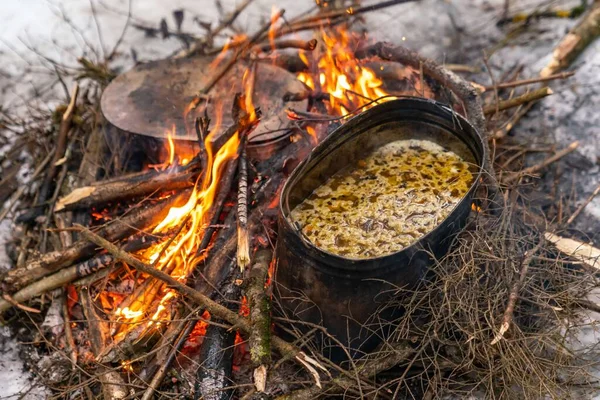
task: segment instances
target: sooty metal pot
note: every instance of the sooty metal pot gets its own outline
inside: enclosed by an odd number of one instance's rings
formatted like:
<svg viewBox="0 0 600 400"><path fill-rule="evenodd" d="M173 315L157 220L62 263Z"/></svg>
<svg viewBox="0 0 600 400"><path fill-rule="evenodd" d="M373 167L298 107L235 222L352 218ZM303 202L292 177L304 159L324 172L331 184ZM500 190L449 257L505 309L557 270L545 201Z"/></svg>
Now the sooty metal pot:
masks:
<svg viewBox="0 0 600 400"><path fill-rule="evenodd" d="M383 308L397 287L414 287L433 263L433 257L439 258L448 251L452 237L464 227L482 172L482 165L487 155L482 137L468 121L443 104L430 100L415 98L403 98L378 105L355 117L336 130L314 149L310 156L295 169L282 190L279 213L279 228L275 293L280 306L278 312L293 319L320 324L350 351L352 358L374 349L389 334L390 326L386 322L401 315L401 308ZM436 228L403 250L385 256L369 259L350 259L319 249L305 237L290 216L292 210L330 177L347 165L356 165L357 161L384 144L400 139L424 139L431 140L460 155L473 165L473 184L465 196ZM318 339L326 355L336 362L347 358L346 353L323 334Z"/></svg>

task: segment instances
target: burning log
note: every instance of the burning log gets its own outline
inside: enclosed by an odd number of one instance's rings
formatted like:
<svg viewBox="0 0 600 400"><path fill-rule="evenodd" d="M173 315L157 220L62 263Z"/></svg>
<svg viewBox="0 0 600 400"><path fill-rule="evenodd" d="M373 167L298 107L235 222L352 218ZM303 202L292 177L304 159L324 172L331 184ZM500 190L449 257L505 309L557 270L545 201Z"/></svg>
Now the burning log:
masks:
<svg viewBox="0 0 600 400"><path fill-rule="evenodd" d="M87 259L97 253L96 245L85 240L79 240L67 249L50 252L40 256L35 260L28 262L25 267L8 271L2 279L7 292L19 290L29 284L62 268ZM186 190L180 193L155 203L145 208L136 209L128 216L119 220L115 220L100 229L97 233L109 240L119 240L127 237L141 230L149 229L167 215L170 207L179 205L189 197L190 191Z"/></svg>
<svg viewBox="0 0 600 400"><path fill-rule="evenodd" d="M222 326L223 321L216 320L217 324L209 324L202 344L200 356L200 366L197 371L194 399L215 400L223 400L231 398L232 392L232 378L233 356L235 337L235 331ZM235 262L231 261L227 265L227 269L232 271L233 275L223 291L224 301L236 304L240 294L240 288L235 282L240 273L236 268Z"/></svg>
<svg viewBox="0 0 600 400"><path fill-rule="evenodd" d="M194 397L195 400L203 399L206 400L226 400L232 398L232 380L233 354L235 338L235 332L229 329L214 325L210 325L207 330L202 343L201 355L202 365L198 368Z"/></svg>
<svg viewBox="0 0 600 400"><path fill-rule="evenodd" d="M179 172L165 171L153 171L124 177L120 179L107 182L99 182L93 185L81 187L74 190L69 194L59 199L56 204L55 212L79 209L83 209L111 202L143 196L159 191L165 192L169 191L182 189L193 186L198 173L190 171L187 167L185 170Z"/></svg>
<svg viewBox="0 0 600 400"><path fill-rule="evenodd" d="M316 39L314 39L307 41L296 39L291 39L287 40L282 40L274 41L270 43L266 43L255 47L255 50L259 52L267 52L279 49L283 49L292 48L298 49L306 51L313 51L318 43Z"/></svg>
<svg viewBox="0 0 600 400"><path fill-rule="evenodd" d="M271 260L273 255L271 249L260 249L256 255L256 259L251 268L247 282L246 294L250 311L250 321L252 328L249 337L249 346L252 362L255 368L253 374L255 386L258 392L262 392L265 390L268 368L271 363L271 320L270 316L271 308L270 298L265 294L265 285Z"/></svg>
<svg viewBox="0 0 600 400"><path fill-rule="evenodd" d="M24 302L42 294L61 287L78 279L88 276L101 270L109 267L114 264L115 258L109 254L101 254L95 257L67 268L64 268L53 274L30 284L12 295L11 298L18 303ZM128 241L123 248L124 251L131 252L137 251L148 247L155 243L158 237L148 237L144 236L141 240L137 238L133 240ZM7 310L14 304L5 300L0 300L0 315Z"/></svg>
<svg viewBox="0 0 600 400"><path fill-rule="evenodd" d="M248 320L234 312L210 299L210 298L163 272L155 269L132 256L122 251L113 244L82 226L79 226L80 232L84 237L105 249L119 259L139 271L162 281L188 299L202 307L214 317L222 319L226 321L248 335L252 332L252 326ZM321 386L315 367L325 371L327 371L320 363L309 357L296 346L276 336L272 336L271 342L274 348L286 359L294 359L301 365L309 370L315 379L318 386Z"/></svg>
<svg viewBox="0 0 600 400"><path fill-rule="evenodd" d="M104 348L108 334L106 324L97 314L91 296L87 287L81 287L80 294L81 304L87 321L88 333L93 351L97 354ZM109 369L103 366L99 366L99 379L102 386L103 397L109 399L124 399L128 394L125 384L118 372Z"/></svg>

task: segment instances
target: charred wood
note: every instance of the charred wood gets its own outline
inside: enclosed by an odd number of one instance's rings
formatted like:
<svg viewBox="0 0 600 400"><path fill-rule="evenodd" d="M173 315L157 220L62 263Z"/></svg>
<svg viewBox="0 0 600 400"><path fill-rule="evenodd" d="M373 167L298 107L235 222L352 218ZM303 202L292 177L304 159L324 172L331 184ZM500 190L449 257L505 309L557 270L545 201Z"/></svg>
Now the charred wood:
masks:
<svg viewBox="0 0 600 400"><path fill-rule="evenodd" d="M167 171L161 172L154 172L133 175L131 178L122 179L106 183L100 182L94 185L81 187L76 189L66 196L59 199L56 204L55 211L67 211L77 209L84 209L109 203L125 199L130 199L154 193L159 191L164 192L181 189L193 186L197 176L197 172L184 171L175 173Z"/></svg>
<svg viewBox="0 0 600 400"><path fill-rule="evenodd" d="M12 299L18 303L24 302L34 297L61 287L78 279L83 278L113 265L116 259L110 254L104 253L90 259L69 267L64 268L53 274L39 280L25 287L12 295ZM158 237L146 237L145 235L141 238L133 238L123 246L123 250L129 252L134 252L149 247L157 241ZM0 300L0 315L13 305L5 300Z"/></svg>
<svg viewBox="0 0 600 400"><path fill-rule="evenodd" d="M224 400L232 398L233 392L231 388L233 385L232 373L234 344L235 340L235 331L218 325L209 325L202 344L199 361L200 365L197 371L194 398L196 400L201 398L207 400ZM240 294L240 290L239 286L235 284L235 279L232 279L222 291L225 302L231 301L236 302ZM233 260L227 264L226 269L230 270L234 275L239 275L236 268L235 262ZM224 321L216 320L216 322L223 323Z"/></svg>
<svg viewBox="0 0 600 400"><path fill-rule="evenodd" d="M39 256L38 258L27 263L26 267L10 270L3 278L4 291L9 292L19 290L29 284L62 268L84 260L91 257L99 251L94 244L84 240L79 240L67 249L50 252ZM159 222L165 217L172 206L181 205L189 196L190 192L186 190L164 200L160 200L147 207L134 210L130 215L119 220L115 220L98 230L98 234L112 241L123 239L136 233L150 228Z"/></svg>

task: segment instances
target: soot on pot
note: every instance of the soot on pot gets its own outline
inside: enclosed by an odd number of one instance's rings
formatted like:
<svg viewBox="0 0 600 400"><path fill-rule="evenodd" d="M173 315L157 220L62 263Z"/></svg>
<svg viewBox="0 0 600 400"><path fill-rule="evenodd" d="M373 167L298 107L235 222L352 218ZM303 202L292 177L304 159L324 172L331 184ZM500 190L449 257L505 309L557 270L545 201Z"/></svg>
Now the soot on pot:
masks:
<svg viewBox="0 0 600 400"><path fill-rule="evenodd" d="M292 210L291 217L300 227L303 234L314 244L322 250L345 257L359 259L383 256L403 249L434 229L449 214L470 188L473 181L473 160L466 160L457 154L430 140L407 139L390 142L380 147L353 165L348 165L330 178Z"/></svg>

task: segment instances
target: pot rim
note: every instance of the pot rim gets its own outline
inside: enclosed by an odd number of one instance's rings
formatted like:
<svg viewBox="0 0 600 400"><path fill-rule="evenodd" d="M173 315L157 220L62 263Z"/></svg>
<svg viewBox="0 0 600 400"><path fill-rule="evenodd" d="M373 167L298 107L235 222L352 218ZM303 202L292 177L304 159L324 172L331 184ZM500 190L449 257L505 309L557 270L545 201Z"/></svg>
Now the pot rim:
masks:
<svg viewBox="0 0 600 400"><path fill-rule="evenodd" d="M419 246L431 236L454 215L456 210L466 202L471 202L484 173L484 164L487 157L487 147L481 134L466 118L456 112L448 105L431 99L409 96L399 96L398 98L375 106L353 117L343 125L337 128L312 150L309 154L292 172L281 190L279 202L280 224L282 220L287 229L295 233L301 243L309 252L336 269L353 271L366 265L375 265L385 268L387 260L403 253L411 254L419 250ZM351 258L331 253L318 247L305 237L290 220L290 212L288 201L288 193L293 185L297 183L296 177L301 176L303 171L314 163L317 163L337 148L333 147L328 151L319 151L327 148L331 142L339 141L338 146L356 136L364 133L365 129L357 129L357 132L348 134L342 139L337 138L340 131L352 130L356 126L360 127L365 121L384 112L390 108L396 108L413 109L450 120L455 123L455 131L443 126L439 126L467 145L478 164L478 170L468 191L454 207L447 217L440 221L435 228L408 246L398 251L381 256L370 258ZM473 149L471 145L457 135L456 130L460 130L472 137L479 149ZM424 122L422 118L405 118L403 121ZM436 121L431 121L437 125Z"/></svg>

